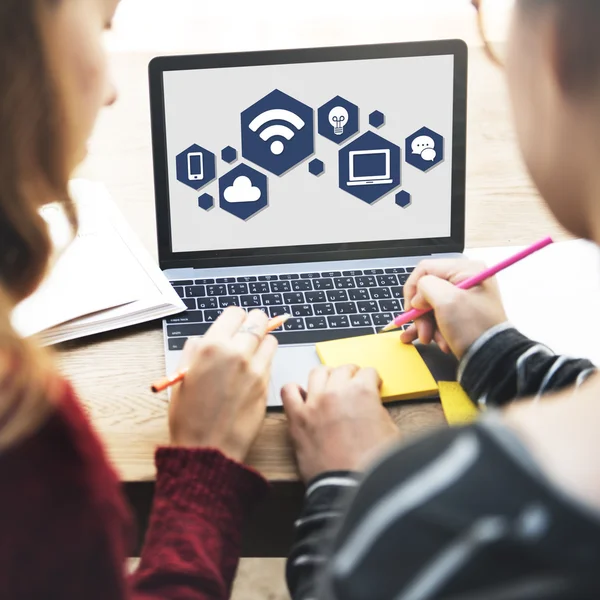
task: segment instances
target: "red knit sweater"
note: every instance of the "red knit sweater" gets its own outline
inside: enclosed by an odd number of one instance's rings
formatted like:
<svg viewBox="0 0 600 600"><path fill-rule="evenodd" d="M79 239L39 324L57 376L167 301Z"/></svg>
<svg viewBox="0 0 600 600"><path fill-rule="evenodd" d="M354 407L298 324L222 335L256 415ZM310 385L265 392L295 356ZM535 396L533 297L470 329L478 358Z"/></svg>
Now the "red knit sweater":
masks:
<svg viewBox="0 0 600 600"><path fill-rule="evenodd" d="M139 568L130 579L125 574L125 561L131 538L131 519L119 489L119 483L70 386L66 385L62 400L55 412L36 435L0 456L0 598L15 600L45 599L76 600L224 599L229 596L239 557L242 523L246 514L267 489L267 483L257 474L210 449L161 448L156 453L157 480L153 512Z"/></svg>

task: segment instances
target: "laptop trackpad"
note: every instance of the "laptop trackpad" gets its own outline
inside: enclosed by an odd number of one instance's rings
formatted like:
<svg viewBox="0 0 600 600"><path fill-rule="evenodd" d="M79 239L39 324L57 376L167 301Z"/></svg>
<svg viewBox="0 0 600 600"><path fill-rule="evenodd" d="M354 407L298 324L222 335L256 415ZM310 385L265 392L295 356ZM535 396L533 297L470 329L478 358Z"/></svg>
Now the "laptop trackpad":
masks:
<svg viewBox="0 0 600 600"><path fill-rule="evenodd" d="M305 345L303 346L288 346L280 347L274 359L268 404L268 406L282 406L280 392L282 387L288 383L296 383L303 387L306 387L309 373L312 369L320 364L314 345Z"/></svg>

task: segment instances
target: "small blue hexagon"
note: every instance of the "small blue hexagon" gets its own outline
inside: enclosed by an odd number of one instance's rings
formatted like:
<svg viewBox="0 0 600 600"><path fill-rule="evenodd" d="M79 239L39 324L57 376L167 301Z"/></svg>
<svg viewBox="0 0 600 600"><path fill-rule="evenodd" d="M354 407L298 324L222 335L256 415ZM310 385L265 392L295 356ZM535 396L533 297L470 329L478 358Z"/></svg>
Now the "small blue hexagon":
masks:
<svg viewBox="0 0 600 600"><path fill-rule="evenodd" d="M318 109L318 131L320 135L335 143L339 144L347 140L359 131L359 110L358 106L340 96L336 96L330 100Z"/></svg>
<svg viewBox="0 0 600 600"><path fill-rule="evenodd" d="M411 205L412 201L411 198L411 194L404 190L397 193L395 198L395 202L398 206L402 208L406 208Z"/></svg>
<svg viewBox="0 0 600 600"><path fill-rule="evenodd" d="M436 166L444 160L444 139L441 135L426 127L423 127L406 139L405 152L405 159L407 163L420 170L426 172Z"/></svg>
<svg viewBox="0 0 600 600"><path fill-rule="evenodd" d="M214 207L214 200L213 196L207 193L203 193L198 199L198 206L204 210L207 211Z"/></svg>
<svg viewBox="0 0 600 600"><path fill-rule="evenodd" d="M401 150L399 146L371 131L368 131L339 150L339 187L344 191L355 196L366 203L371 204L380 199L399 186L401 179Z"/></svg>
<svg viewBox="0 0 600 600"><path fill-rule="evenodd" d="M242 147L242 156L249 161L276 175L281 176L314 153L314 112L312 108L279 90L277 88L241 113Z"/></svg>
<svg viewBox="0 0 600 600"><path fill-rule="evenodd" d="M208 150L196 144L194 144L176 156L176 174L179 181L197 191L215 179L216 173L216 164L215 155Z"/></svg>
<svg viewBox="0 0 600 600"><path fill-rule="evenodd" d="M221 157L223 161L230 164L234 163L237 159L237 150L231 146L226 146L221 152Z"/></svg>
<svg viewBox="0 0 600 600"><path fill-rule="evenodd" d="M369 124L375 128L379 128L385 124L385 115L381 111L377 110L369 114Z"/></svg>
<svg viewBox="0 0 600 600"><path fill-rule="evenodd" d="M247 220L268 206L268 183L266 175L245 164L241 163L219 179L219 204L220 208L242 220Z"/></svg>
<svg viewBox="0 0 600 600"><path fill-rule="evenodd" d="M323 173L325 169L323 161L317 159L313 159L309 164L308 169L311 174L315 176L319 176Z"/></svg>

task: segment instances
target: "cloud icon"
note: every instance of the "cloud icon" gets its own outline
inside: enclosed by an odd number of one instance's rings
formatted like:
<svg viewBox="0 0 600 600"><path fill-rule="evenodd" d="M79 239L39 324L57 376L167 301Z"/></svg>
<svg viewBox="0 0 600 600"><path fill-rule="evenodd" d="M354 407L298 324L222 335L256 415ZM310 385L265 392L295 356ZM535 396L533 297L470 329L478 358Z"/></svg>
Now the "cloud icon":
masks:
<svg viewBox="0 0 600 600"><path fill-rule="evenodd" d="M246 176L239 176L233 181L233 185L226 188L223 195L225 200L230 203L242 203L258 201L261 197L261 190L257 187L252 185L252 181Z"/></svg>

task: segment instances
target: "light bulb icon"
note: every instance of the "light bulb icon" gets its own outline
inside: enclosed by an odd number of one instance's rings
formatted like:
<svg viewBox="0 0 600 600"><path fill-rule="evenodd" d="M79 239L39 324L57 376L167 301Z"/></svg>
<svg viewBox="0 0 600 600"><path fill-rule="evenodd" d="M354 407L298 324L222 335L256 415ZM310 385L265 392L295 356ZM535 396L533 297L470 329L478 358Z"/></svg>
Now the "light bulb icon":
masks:
<svg viewBox="0 0 600 600"><path fill-rule="evenodd" d="M342 135L344 131L344 127L347 125L349 116L347 111L344 107L340 106L336 106L330 111L329 116L329 120L330 124L334 127L334 135Z"/></svg>

